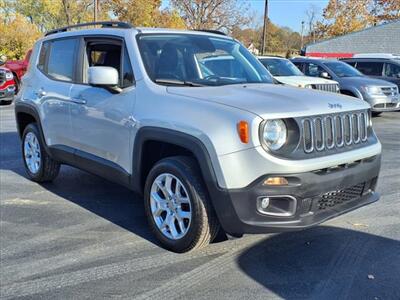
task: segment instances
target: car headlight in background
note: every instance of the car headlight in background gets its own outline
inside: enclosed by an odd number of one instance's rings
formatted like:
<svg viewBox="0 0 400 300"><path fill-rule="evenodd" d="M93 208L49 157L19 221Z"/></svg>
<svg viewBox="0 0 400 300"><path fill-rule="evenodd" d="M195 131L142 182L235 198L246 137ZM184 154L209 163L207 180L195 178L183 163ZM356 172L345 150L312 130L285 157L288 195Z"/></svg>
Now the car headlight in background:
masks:
<svg viewBox="0 0 400 300"><path fill-rule="evenodd" d="M276 151L280 149L286 143L287 139L288 133L286 125L284 121L280 119L277 119L273 120L267 120L264 124L262 131L262 135L263 141L267 147L271 150Z"/></svg>
<svg viewBox="0 0 400 300"><path fill-rule="evenodd" d="M12 72L8 71L6 71L6 80L12 80L13 79L13 75Z"/></svg>
<svg viewBox="0 0 400 300"><path fill-rule="evenodd" d="M383 95L382 89L380 87L376 86L365 86L364 88L366 92L367 93L371 95Z"/></svg>

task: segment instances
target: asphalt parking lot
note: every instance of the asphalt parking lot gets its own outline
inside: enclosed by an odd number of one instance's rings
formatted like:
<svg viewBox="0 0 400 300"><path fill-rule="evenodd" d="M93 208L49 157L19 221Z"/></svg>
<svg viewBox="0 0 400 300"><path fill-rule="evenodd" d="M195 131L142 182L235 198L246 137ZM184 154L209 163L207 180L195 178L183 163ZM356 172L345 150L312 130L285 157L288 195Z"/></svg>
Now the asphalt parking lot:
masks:
<svg viewBox="0 0 400 300"><path fill-rule="evenodd" d="M83 299L123 298L152 299L310 299L400 299L400 113L386 113L373 120L375 129L383 145L383 158L378 190L382 196L380 201L311 229L299 232L269 235L247 236L242 239L218 242L203 250L187 254L173 254L160 248L148 230L144 215L142 200L129 190L79 170L63 166L59 176L53 183L40 185L28 180L24 170L12 106L0 106L0 243L1 249L0 298Z"/></svg>

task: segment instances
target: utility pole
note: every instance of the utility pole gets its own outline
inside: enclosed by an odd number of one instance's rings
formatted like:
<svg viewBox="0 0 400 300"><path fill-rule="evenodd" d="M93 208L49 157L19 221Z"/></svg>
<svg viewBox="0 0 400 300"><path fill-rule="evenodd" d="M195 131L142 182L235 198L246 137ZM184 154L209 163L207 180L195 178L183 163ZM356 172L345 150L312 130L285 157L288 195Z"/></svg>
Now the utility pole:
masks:
<svg viewBox="0 0 400 300"><path fill-rule="evenodd" d="M98 0L93 0L94 2L93 1L94 13L94 22L97 22L98 16Z"/></svg>
<svg viewBox="0 0 400 300"><path fill-rule="evenodd" d="M264 19L263 31L262 42L262 55L265 55L266 53L266 45L267 41L266 37L267 33L268 13L268 0L265 0L265 4Z"/></svg>
<svg viewBox="0 0 400 300"><path fill-rule="evenodd" d="M303 35L304 31L304 26L305 22L303 20L301 23L301 45L300 50L304 49L303 48L304 40L304 33Z"/></svg>

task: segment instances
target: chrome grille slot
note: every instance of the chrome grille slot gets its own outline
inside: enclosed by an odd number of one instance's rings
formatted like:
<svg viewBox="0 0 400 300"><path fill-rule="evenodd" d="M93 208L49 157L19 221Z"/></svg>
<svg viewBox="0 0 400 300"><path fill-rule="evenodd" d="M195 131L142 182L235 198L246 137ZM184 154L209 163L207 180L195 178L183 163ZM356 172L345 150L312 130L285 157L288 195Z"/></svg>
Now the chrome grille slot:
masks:
<svg viewBox="0 0 400 300"><path fill-rule="evenodd" d="M367 140L367 135L368 119L368 115L366 113L362 113L360 114L361 118L360 123L360 129L361 127L360 133L361 139L363 142Z"/></svg>
<svg viewBox="0 0 400 300"><path fill-rule="evenodd" d="M305 153L310 153L316 151L322 152L321 151L350 146L366 142L368 138L368 125L369 127L368 114L365 110L361 112L352 112L348 113L309 117L305 118L301 121L302 129L303 148Z"/></svg>
<svg viewBox="0 0 400 300"><path fill-rule="evenodd" d="M303 122L303 131L304 147L304 151L307 153L309 153L313 151L314 149L313 143L314 145L313 136L313 128L311 120L307 119L304 119Z"/></svg>
<svg viewBox="0 0 400 300"><path fill-rule="evenodd" d="M350 115L346 114L344 117L343 128L344 126L344 138L346 145L350 145L352 142L352 120Z"/></svg>
<svg viewBox="0 0 400 300"><path fill-rule="evenodd" d="M326 146L328 149L332 149L334 147L335 143L334 139L335 133L335 128L333 120L333 118L329 116L325 118L325 128L326 142Z"/></svg>
<svg viewBox="0 0 400 300"><path fill-rule="evenodd" d="M325 137L322 118L318 117L314 119L315 133L315 147L317 151L322 151L325 147L325 142L324 144Z"/></svg>
<svg viewBox="0 0 400 300"><path fill-rule="evenodd" d="M342 117L338 115L339 116L335 116L335 121L336 139L336 146L338 147L342 147L344 144L344 136L343 123L343 119Z"/></svg>
<svg viewBox="0 0 400 300"><path fill-rule="evenodd" d="M359 115L357 114L353 114L352 117L352 124L353 140L356 144L360 142L360 134L359 119Z"/></svg>

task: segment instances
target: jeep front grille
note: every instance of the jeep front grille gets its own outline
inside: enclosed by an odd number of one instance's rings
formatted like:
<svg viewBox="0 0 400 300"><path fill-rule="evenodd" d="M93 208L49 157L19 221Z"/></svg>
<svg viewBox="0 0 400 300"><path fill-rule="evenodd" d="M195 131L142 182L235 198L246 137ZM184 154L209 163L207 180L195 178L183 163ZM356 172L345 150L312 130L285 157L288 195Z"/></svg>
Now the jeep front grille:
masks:
<svg viewBox="0 0 400 300"><path fill-rule="evenodd" d="M313 89L321 90L322 91L333 92L338 93L339 91L338 85L336 84L314 84L312 85Z"/></svg>
<svg viewBox="0 0 400 300"><path fill-rule="evenodd" d="M321 151L351 146L355 144L366 142L368 137L368 131L369 117L366 111L360 112L352 112L323 116L309 117L302 119L302 140L304 152L311 153L316 151L320 152Z"/></svg>

